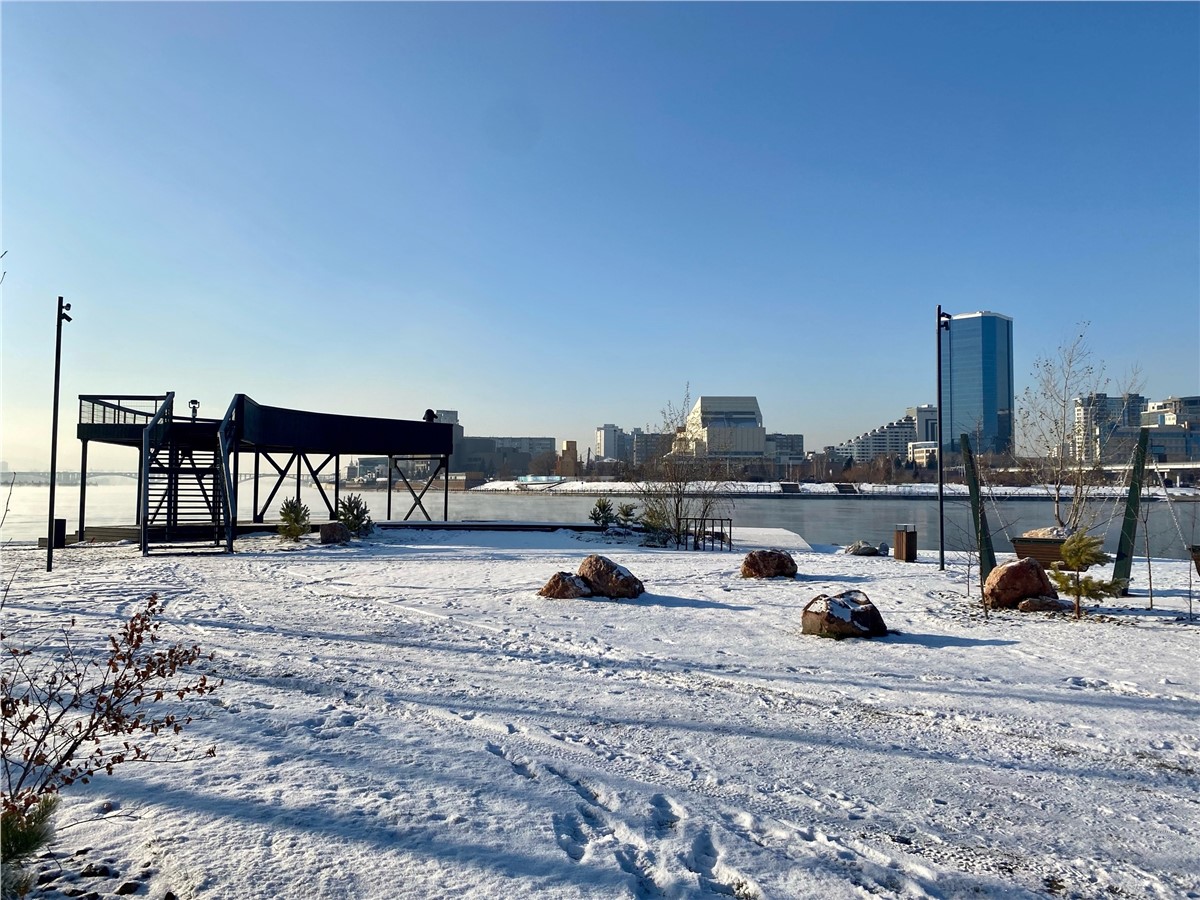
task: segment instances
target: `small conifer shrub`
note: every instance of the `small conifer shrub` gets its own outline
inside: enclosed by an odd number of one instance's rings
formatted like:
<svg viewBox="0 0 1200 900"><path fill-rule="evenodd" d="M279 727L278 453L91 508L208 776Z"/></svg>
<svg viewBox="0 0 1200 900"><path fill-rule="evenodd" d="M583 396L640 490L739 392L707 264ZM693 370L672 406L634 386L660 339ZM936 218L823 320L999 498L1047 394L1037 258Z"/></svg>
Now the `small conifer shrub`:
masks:
<svg viewBox="0 0 1200 900"><path fill-rule="evenodd" d="M360 494L352 494L338 500L337 509L337 519L354 536L363 537L369 535L375 528L367 505Z"/></svg>
<svg viewBox="0 0 1200 900"><path fill-rule="evenodd" d="M672 530L666 513L658 504L648 504L641 517L641 521L644 531L642 542L643 546L660 547L666 547L673 539Z"/></svg>
<svg viewBox="0 0 1200 900"><path fill-rule="evenodd" d="M611 501L604 497L597 499L594 507L589 514L590 521L603 528L609 528L616 520L616 518Z"/></svg>
<svg viewBox="0 0 1200 900"><path fill-rule="evenodd" d="M32 875L25 870L25 864L53 841L55 832L51 818L60 799L54 794L44 794L32 807L23 810L17 807L5 808L0 817L0 899L8 900L26 896L33 886Z"/></svg>
<svg viewBox="0 0 1200 900"><path fill-rule="evenodd" d="M617 524L624 528L628 528L635 524L637 520L637 504L633 503L623 503L618 505L616 515Z"/></svg>
<svg viewBox="0 0 1200 900"><path fill-rule="evenodd" d="M278 528L280 534L287 539L297 541L310 530L310 513L308 507L295 498L288 498L281 503L280 512L281 523Z"/></svg>
<svg viewBox="0 0 1200 900"><path fill-rule="evenodd" d="M1074 601L1074 612L1077 619L1081 617L1081 599L1097 600L1118 596L1125 586L1124 579L1107 580L1081 575L1091 565L1102 565L1112 561L1102 550L1102 539L1082 530L1074 533L1063 542L1061 549L1062 562L1054 564L1049 574L1058 590L1071 595Z"/></svg>

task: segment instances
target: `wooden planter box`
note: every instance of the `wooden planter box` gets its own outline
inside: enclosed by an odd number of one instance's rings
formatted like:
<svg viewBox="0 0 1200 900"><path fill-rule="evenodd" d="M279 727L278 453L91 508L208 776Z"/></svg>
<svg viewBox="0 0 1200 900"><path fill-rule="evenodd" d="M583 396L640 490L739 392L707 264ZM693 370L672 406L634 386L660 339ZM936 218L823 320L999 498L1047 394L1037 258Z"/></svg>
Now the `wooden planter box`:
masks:
<svg viewBox="0 0 1200 900"><path fill-rule="evenodd" d="M1049 570L1055 562L1062 562L1061 551L1065 538L1047 538L1015 537L1010 540L1018 558L1032 557L1038 561L1045 569Z"/></svg>

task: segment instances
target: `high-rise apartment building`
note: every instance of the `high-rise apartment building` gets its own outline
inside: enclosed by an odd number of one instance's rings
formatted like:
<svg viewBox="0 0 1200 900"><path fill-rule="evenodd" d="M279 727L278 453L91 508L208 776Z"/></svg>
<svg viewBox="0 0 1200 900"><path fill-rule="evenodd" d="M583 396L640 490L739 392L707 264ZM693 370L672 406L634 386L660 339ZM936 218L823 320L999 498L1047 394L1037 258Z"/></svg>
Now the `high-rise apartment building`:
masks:
<svg viewBox="0 0 1200 900"><path fill-rule="evenodd" d="M1118 429L1136 429L1147 406L1146 398L1134 392L1112 397L1103 392L1075 398L1075 418L1071 454L1073 458L1086 462L1107 461L1116 448L1109 449L1110 440ZM1118 455L1128 455L1128 450L1122 449Z"/></svg>
<svg viewBox="0 0 1200 900"><path fill-rule="evenodd" d="M910 445L916 442L932 442L936 448L936 407L928 403L906 409L905 416L893 422L887 423L833 447L827 448L827 452L843 459L850 458L859 464L884 456L894 459L911 459Z"/></svg>
<svg viewBox="0 0 1200 900"><path fill-rule="evenodd" d="M613 424L604 424L596 428L596 455L598 459L628 460L630 455L629 436L621 427Z"/></svg>
<svg viewBox="0 0 1200 900"><path fill-rule="evenodd" d="M1013 369L1013 322L1011 318L997 313L981 311L950 316L947 328L940 332L942 363L942 442L947 452L960 452L960 435L965 433L970 437L973 451L981 453L1008 453L1012 448L1015 403Z"/></svg>

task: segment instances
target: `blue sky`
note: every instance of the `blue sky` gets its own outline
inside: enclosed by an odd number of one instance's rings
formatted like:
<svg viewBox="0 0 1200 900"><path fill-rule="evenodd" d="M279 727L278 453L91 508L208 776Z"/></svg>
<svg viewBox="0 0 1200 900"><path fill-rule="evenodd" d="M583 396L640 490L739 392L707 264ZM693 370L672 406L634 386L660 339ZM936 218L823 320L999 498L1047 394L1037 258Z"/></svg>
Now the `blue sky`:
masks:
<svg viewBox="0 0 1200 900"><path fill-rule="evenodd" d="M427 406L458 409L468 434L548 435L591 445L596 425L651 426L683 394L757 394L769 431L804 432L809 449L840 441L934 400L935 312L988 309L1013 316L1019 393L1034 362L1090 319L1090 345L1115 375L1140 364L1148 397L1200 394L1200 7L1195 4L4 4L0 12L3 59L3 458L17 469L47 464L56 296L74 304L64 337L61 466L75 468L74 397L81 393L176 393L218 417L237 391L270 405L416 419Z"/></svg>

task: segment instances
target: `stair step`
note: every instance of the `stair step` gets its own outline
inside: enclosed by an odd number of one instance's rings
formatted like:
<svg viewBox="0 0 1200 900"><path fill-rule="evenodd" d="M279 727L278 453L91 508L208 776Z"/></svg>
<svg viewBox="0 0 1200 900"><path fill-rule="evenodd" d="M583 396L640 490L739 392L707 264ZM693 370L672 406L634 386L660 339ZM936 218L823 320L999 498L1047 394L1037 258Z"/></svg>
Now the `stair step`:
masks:
<svg viewBox="0 0 1200 900"><path fill-rule="evenodd" d="M150 524L158 530L152 542L218 539L224 534L225 506L223 459L220 454L216 423L192 422L180 418L165 429L152 461L148 464L146 479Z"/></svg>

